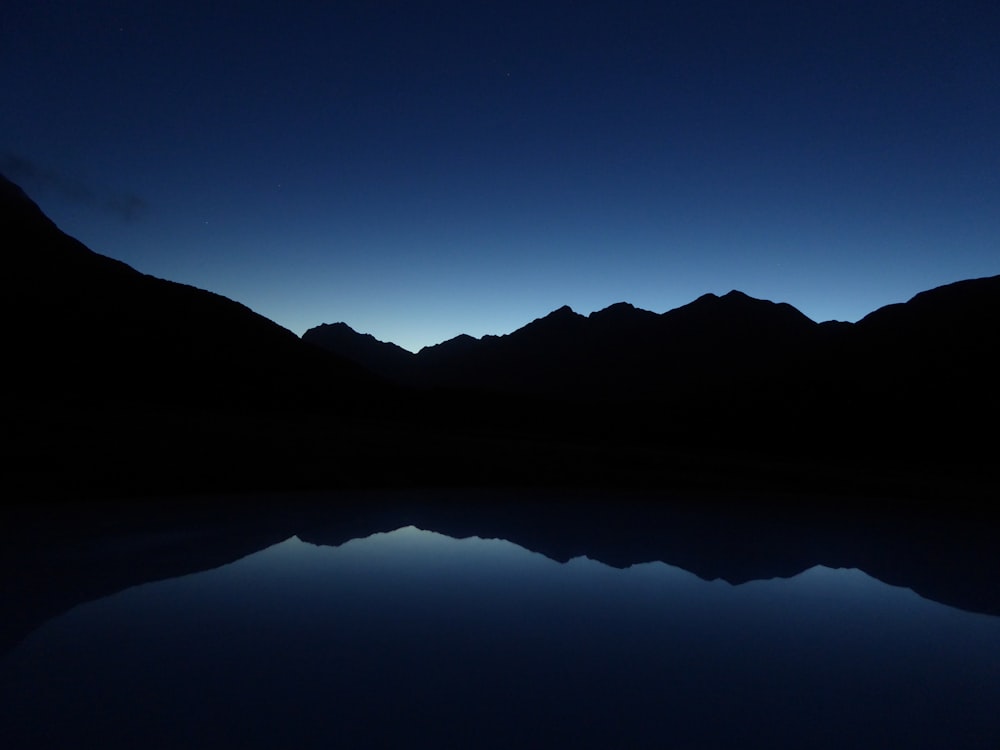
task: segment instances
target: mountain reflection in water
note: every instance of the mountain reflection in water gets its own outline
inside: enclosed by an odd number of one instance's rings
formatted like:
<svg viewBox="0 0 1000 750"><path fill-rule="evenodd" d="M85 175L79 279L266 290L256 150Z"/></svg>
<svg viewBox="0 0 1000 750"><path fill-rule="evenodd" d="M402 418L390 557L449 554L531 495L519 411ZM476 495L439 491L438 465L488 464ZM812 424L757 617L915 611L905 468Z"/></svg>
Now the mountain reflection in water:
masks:
<svg viewBox="0 0 1000 750"><path fill-rule="evenodd" d="M0 660L0 733L7 747L262 747L266 746L437 747L994 747L1000 737L1000 618L948 608L855 570L813 566L786 579L713 582L659 561L618 568L581 556L562 562L501 539L455 538L410 526L355 535L371 519L347 514L353 521L312 527L313 544L294 536L222 567L131 588L79 606L43 624ZM374 525L394 519L395 509Z"/></svg>

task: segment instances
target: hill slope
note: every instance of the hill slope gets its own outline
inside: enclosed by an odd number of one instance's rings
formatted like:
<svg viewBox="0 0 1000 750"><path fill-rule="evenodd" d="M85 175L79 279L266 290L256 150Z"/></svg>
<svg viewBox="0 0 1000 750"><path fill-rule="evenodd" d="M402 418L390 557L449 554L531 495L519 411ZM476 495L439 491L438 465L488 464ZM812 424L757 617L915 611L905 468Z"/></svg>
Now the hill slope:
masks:
<svg viewBox="0 0 1000 750"><path fill-rule="evenodd" d="M103 397L141 398L148 401L212 404L247 403L279 405L343 401L346 391L361 392L372 389L372 378L355 364L302 343L294 334L234 301L206 291L141 274L125 264L95 253L59 230L17 186L0 176L0 237L4 238L5 283L2 320L5 355L18 389L24 394L71 399Z"/></svg>

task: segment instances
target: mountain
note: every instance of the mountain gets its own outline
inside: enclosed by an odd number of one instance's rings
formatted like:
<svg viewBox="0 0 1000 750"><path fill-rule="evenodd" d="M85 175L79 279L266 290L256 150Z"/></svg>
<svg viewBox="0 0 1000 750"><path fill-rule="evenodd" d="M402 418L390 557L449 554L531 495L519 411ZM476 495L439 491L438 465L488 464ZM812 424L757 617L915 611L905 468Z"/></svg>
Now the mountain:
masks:
<svg viewBox="0 0 1000 750"><path fill-rule="evenodd" d="M59 230L18 187L0 175L0 243L5 271L0 321L6 380L5 425L11 438L4 456L8 490L15 498L113 496L292 487L341 482L377 471L378 451L362 449L371 410L393 402L394 394L366 370L347 360L301 341L296 335L234 301L206 291L142 274L124 263L99 255Z"/></svg>
<svg viewBox="0 0 1000 750"><path fill-rule="evenodd" d="M997 382L1000 339L1000 276L962 281L919 293L906 303L884 307L864 317L856 326L859 355L871 360L878 370L901 385L926 382L958 385L959 378L966 385L954 397L961 399L965 393L981 391L981 387ZM984 395L996 395L994 388L986 388Z"/></svg>
<svg viewBox="0 0 1000 750"><path fill-rule="evenodd" d="M1 325L8 371L22 396L73 401L82 398L140 399L151 403L289 405L345 402L373 389L373 380L366 371L345 359L301 342L294 334L240 304L216 294L142 274L127 265L94 252L59 230L20 189L0 174L0 235L3 239L5 276Z"/></svg>
<svg viewBox="0 0 1000 750"><path fill-rule="evenodd" d="M815 323L788 305L754 299L744 294L709 295L659 315L622 302L584 317L565 306L505 336L459 337L413 354L340 325L319 327L302 339L236 302L212 293L152 277L92 251L60 231L18 187L0 177L0 234L6 271L0 321L8 383L5 424L12 439L5 453L8 487L15 496L111 497L356 487L472 486L685 487L933 496L997 497L997 345L1000 340L1000 277L959 282L873 313L856 324Z"/></svg>
<svg viewBox="0 0 1000 750"><path fill-rule="evenodd" d="M706 295L684 307L659 315L621 302L585 317L565 306L509 334L475 339L466 335L423 349L412 357L387 359L384 348L374 349L362 334L351 335L345 324L326 325L308 330L303 338L395 380L415 386L443 386L545 395L597 398L656 396L667 388L718 379L718 375L773 370L787 353L820 336L818 326L789 305L757 300L735 291L721 297Z"/></svg>
<svg viewBox="0 0 1000 750"><path fill-rule="evenodd" d="M735 290L722 296L707 294L686 305L659 315L622 302L584 317L565 306L505 336L461 337L422 350L397 368L367 359L358 347L338 346L332 350L413 387L449 388L527 398L539 421L566 422L574 434L618 435L620 440L652 440L702 452L751 452L823 460L836 456L907 464L927 460L988 462L998 447L995 435L981 428L1000 419L1000 294L1000 276L958 282L919 294L909 301L879 309L857 323L816 323L788 304L755 299ZM566 403L566 408L546 411L554 403Z"/></svg>
<svg viewBox="0 0 1000 750"><path fill-rule="evenodd" d="M359 364L384 379L404 382L413 377L415 354L394 344L380 341L370 334L358 333L343 322L331 324L324 324L306 331L302 337L305 342L335 353L344 358Z"/></svg>
<svg viewBox="0 0 1000 750"><path fill-rule="evenodd" d="M425 349L408 358L389 361L380 350L368 349L362 336L345 334L350 329L341 323L336 339L326 333L334 327L324 325L306 332L303 338L399 382L417 386L441 386L552 396L594 399L647 398L662 399L666 393L692 387L704 388L709 382L722 387L733 380L777 375L792 354L817 345L824 336L822 328L789 305L757 300L735 291L721 297L708 294L681 308L659 315L622 302L584 317L565 306L509 334L476 339L465 335Z"/></svg>
<svg viewBox="0 0 1000 750"><path fill-rule="evenodd" d="M344 324L324 325L307 331L303 338L383 375L411 385L464 387L539 394L620 399L655 398L681 386L703 390L707 384L728 390L736 384L813 380L815 384L844 380L858 386L864 382L877 391L890 379L902 392L936 390L950 384L973 383L976 397L994 395L984 387L995 380L1000 348L1000 276L958 282L916 295L911 301L880 308L857 323L834 322L816 323L788 304L756 299L735 290L721 296L706 294L691 303L659 315L621 302L584 317L565 306L506 335L477 338L463 335L413 354L354 331Z"/></svg>

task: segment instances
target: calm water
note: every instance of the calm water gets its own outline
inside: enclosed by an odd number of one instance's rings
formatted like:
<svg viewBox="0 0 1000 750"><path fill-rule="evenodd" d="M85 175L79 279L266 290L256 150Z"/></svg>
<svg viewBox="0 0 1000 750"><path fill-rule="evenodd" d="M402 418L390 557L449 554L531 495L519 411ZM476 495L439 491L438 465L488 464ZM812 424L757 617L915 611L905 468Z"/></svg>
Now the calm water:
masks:
<svg viewBox="0 0 1000 750"><path fill-rule="evenodd" d="M997 748L1000 744L1000 618L951 609L851 569L812 568L794 577L737 584L702 579L658 561L618 570L582 557L562 564L502 540L456 539L410 526L327 547L293 538L215 570L143 585L78 606L37 629L0 660L0 743L5 747L594 747Z"/></svg>

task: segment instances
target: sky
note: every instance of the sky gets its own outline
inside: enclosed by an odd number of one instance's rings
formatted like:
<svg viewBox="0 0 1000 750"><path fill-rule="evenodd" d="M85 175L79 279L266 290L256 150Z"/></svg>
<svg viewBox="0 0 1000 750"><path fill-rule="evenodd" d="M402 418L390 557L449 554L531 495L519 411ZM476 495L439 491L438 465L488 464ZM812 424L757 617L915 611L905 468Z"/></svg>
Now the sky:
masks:
<svg viewBox="0 0 1000 750"><path fill-rule="evenodd" d="M814 320L851 320L940 284L1000 272L1000 2L702 0L531 2L362 0L271 2L6 0L0 32L0 171L22 186L60 227L90 247L149 274L211 290L236 300L299 334L317 324L339 322L412 350L462 334L505 334L565 304L585 314L623 300L658 313L730 289L793 305Z"/></svg>

